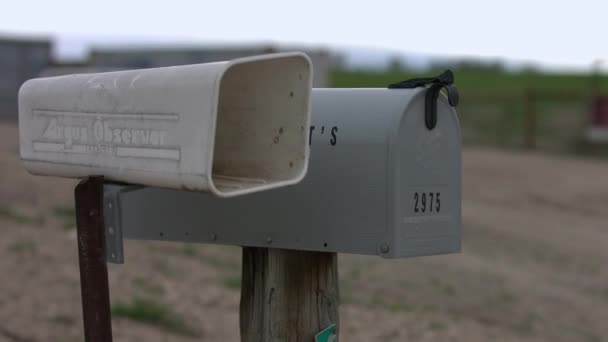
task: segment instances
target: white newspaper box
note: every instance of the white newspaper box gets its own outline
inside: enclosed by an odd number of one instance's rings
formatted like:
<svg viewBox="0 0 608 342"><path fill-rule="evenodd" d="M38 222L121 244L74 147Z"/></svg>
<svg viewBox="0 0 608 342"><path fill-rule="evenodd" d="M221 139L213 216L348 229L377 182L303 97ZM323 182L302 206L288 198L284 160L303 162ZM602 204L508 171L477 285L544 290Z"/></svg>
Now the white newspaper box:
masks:
<svg viewBox="0 0 608 342"><path fill-rule="evenodd" d="M67 177L102 175L109 180L143 185L209 192L221 197L229 197L297 183L304 177L307 169L312 65L307 56L299 53L285 53L244 58L231 61L183 66L42 78L27 81L19 90L20 153L27 170L34 174Z"/></svg>

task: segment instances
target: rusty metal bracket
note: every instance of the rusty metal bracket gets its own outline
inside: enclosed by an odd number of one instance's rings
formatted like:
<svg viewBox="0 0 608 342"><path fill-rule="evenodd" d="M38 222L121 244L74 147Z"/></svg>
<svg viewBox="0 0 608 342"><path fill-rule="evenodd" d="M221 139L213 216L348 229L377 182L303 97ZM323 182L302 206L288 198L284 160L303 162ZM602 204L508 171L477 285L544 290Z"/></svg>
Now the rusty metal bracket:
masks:
<svg viewBox="0 0 608 342"><path fill-rule="evenodd" d="M78 184L75 189L75 195L78 250L84 328L85 342L112 342L112 333L108 273L106 259L106 248L104 226L104 177L89 177Z"/></svg>

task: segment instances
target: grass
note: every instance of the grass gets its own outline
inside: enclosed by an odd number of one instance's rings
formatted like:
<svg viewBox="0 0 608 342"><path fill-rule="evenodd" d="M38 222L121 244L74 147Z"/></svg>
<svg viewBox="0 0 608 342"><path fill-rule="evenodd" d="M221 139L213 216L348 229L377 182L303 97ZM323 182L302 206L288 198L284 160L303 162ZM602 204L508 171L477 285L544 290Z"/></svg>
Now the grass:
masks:
<svg viewBox="0 0 608 342"><path fill-rule="evenodd" d="M239 275L231 275L224 278L223 277L222 283L226 288L233 289L241 289L241 276Z"/></svg>
<svg viewBox="0 0 608 342"><path fill-rule="evenodd" d="M341 305L358 304L356 299L355 294L351 280L341 276L340 280L339 301Z"/></svg>
<svg viewBox="0 0 608 342"><path fill-rule="evenodd" d="M0 217L7 219L19 224L43 224L45 220L43 216L31 216L27 215L16 209L11 207L0 207Z"/></svg>
<svg viewBox="0 0 608 342"><path fill-rule="evenodd" d="M195 247L190 244L183 244L180 249L180 253L185 256L188 257L195 257L199 254L198 253Z"/></svg>
<svg viewBox="0 0 608 342"><path fill-rule="evenodd" d="M63 220L63 228L67 230L74 229L76 226L75 209L70 207L53 207L51 210L51 215L58 219Z"/></svg>
<svg viewBox="0 0 608 342"><path fill-rule="evenodd" d="M458 87L464 94L482 91L487 92L494 92L520 94L527 88L536 88L546 90L562 90L588 93L592 84L589 75L573 73L553 74L546 74L534 72L516 72L512 73L495 70L464 70L454 69L455 81ZM426 72L396 71L350 71L336 70L330 73L331 87L386 87L390 84L414 77L427 77L439 74L443 70L434 70ZM603 90L608 90L608 81L603 81L601 85Z"/></svg>
<svg viewBox="0 0 608 342"><path fill-rule="evenodd" d="M38 247L37 246L34 240L21 240L17 241L12 244L8 246L8 250L11 252L19 254L32 254L36 252Z"/></svg>
<svg viewBox="0 0 608 342"><path fill-rule="evenodd" d="M444 322L434 320L430 322L428 328L433 331L441 331L446 329L447 327L447 326Z"/></svg>
<svg viewBox="0 0 608 342"><path fill-rule="evenodd" d="M204 263L215 268L220 269L239 269L239 263L232 260L226 256L219 256L212 254L209 253L205 254L200 254L200 260Z"/></svg>
<svg viewBox="0 0 608 342"><path fill-rule="evenodd" d="M159 259L155 259L152 261L154 268L162 274L168 277L175 275L174 271L171 267L168 261L164 258L157 258Z"/></svg>
<svg viewBox="0 0 608 342"><path fill-rule="evenodd" d="M184 336L195 337L199 335L197 331L188 325L182 317L174 312L167 306L152 299L136 298L129 303L117 303L112 306L112 316L119 318L123 318L152 325L172 333Z"/></svg>
<svg viewBox="0 0 608 342"><path fill-rule="evenodd" d="M443 288L443 290L444 294L450 297L454 297L456 295L456 291L454 287L453 286L449 284L445 284Z"/></svg>
<svg viewBox="0 0 608 342"><path fill-rule="evenodd" d="M525 320L518 322L511 325L512 329L519 334L524 335L531 335L535 332L534 322Z"/></svg>
<svg viewBox="0 0 608 342"><path fill-rule="evenodd" d="M533 335L536 330L536 325L541 319L537 314L529 312L521 317L520 321L517 321L510 326L515 332L521 335Z"/></svg>
<svg viewBox="0 0 608 342"><path fill-rule="evenodd" d="M456 289L450 284L444 282L440 279L438 277L432 276L429 281L431 285L441 290L445 295L449 297L453 297L456 296Z"/></svg>
<svg viewBox="0 0 608 342"><path fill-rule="evenodd" d="M499 304L510 304L514 303L518 301L518 299L514 294L510 292L506 289L500 289L495 295L495 297L491 300Z"/></svg>
<svg viewBox="0 0 608 342"><path fill-rule="evenodd" d="M461 96L461 100L458 109L464 144L494 146L520 149L524 147L526 132L526 93L528 89L533 89L543 95L534 102L537 115L537 126L536 137L538 148L549 152L572 153L584 153L591 156L608 157L608 147L598 148L594 145L583 144L581 137L582 129L586 124L586 118L590 101L591 79L589 75L573 73L553 74L545 74L531 71L507 72L496 70L454 69L455 81ZM392 70L384 71L355 71L335 70L330 73L330 86L340 88L379 87L383 88L392 83L415 77L426 77L439 74L442 70L434 70L422 73L418 72ZM602 92L608 95L608 79L600 82Z"/></svg>
<svg viewBox="0 0 608 342"><path fill-rule="evenodd" d="M412 305L413 304L402 302L404 303L396 303L388 304L387 307L390 311L395 312L412 312L416 310L416 306Z"/></svg>
<svg viewBox="0 0 608 342"><path fill-rule="evenodd" d="M150 279L138 278L140 277L133 279L133 283L138 290L147 295L149 295L160 296L165 294L165 289L159 285L153 284Z"/></svg>

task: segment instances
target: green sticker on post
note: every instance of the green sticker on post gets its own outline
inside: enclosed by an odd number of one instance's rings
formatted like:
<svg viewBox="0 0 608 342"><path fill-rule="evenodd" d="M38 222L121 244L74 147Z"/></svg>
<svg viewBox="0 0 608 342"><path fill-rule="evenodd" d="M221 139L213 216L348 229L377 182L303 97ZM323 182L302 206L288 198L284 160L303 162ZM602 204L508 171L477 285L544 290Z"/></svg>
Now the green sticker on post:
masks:
<svg viewBox="0 0 608 342"><path fill-rule="evenodd" d="M334 323L327 328L315 335L315 342L337 342L336 331L336 327Z"/></svg>

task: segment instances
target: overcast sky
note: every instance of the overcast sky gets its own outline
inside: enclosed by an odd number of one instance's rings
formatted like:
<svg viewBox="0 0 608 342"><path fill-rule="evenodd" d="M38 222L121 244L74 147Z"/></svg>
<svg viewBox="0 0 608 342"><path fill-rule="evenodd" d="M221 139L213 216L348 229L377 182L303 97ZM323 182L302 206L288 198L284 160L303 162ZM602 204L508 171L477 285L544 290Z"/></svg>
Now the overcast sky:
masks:
<svg viewBox="0 0 608 342"><path fill-rule="evenodd" d="M541 62L552 65L586 67L596 58L608 58L608 0L548 1L541 0L479 1L475 0L357 1L308 0L296 1L230 1L226 0L204 1L139 1L117 0L89 1L77 0L54 0L50 1L4 0L0 8L0 33L45 34L60 40L66 37L117 40L136 38L144 41L211 42L264 42L317 44L329 47L356 47L386 49L435 55L504 57L510 59Z"/></svg>

